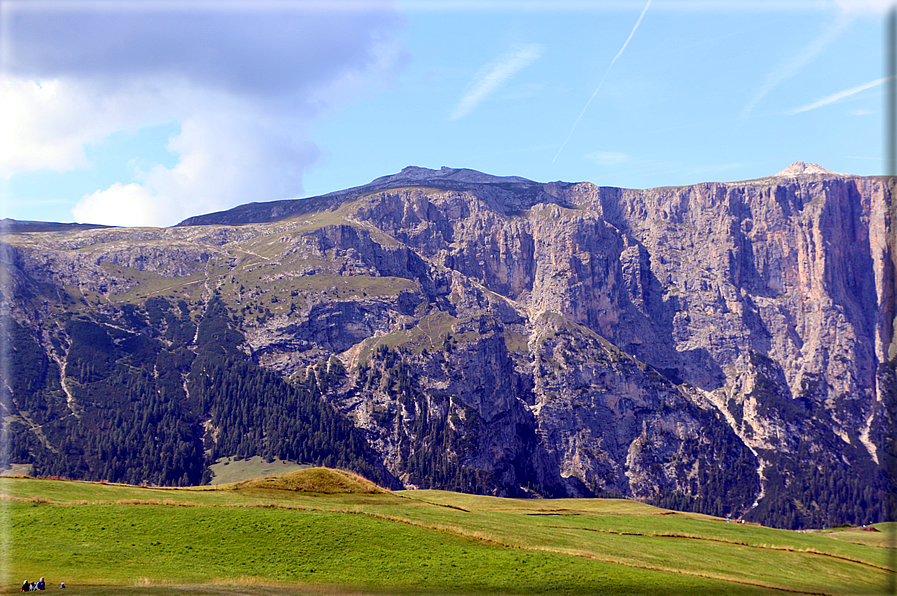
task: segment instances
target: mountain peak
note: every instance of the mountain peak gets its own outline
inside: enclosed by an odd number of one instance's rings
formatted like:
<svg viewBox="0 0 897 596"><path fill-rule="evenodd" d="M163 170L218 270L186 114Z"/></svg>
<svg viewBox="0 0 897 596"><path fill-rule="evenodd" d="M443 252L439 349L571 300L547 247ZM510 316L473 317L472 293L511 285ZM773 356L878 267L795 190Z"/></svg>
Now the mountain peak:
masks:
<svg viewBox="0 0 897 596"><path fill-rule="evenodd" d="M479 184L516 183L532 184L531 180L517 176L496 176L465 168L452 168L444 166L438 170L415 166L407 166L397 174L382 177L365 186L379 185L386 183L392 184L403 181L420 183L429 181L444 182L458 182Z"/></svg>
<svg viewBox="0 0 897 596"><path fill-rule="evenodd" d="M367 184L314 197L245 204L223 211L191 217L176 225L181 226L204 225L214 224L233 225L274 221L314 210L320 210L328 208L351 197L357 198L360 194L414 186L430 186L447 189L467 189L474 185L493 185L526 195L540 192L542 184L517 176L496 176L470 169L442 167L438 170L415 166L406 166L399 173L380 177Z"/></svg>
<svg viewBox="0 0 897 596"><path fill-rule="evenodd" d="M821 174L838 175L838 173L829 170L815 163L808 163L801 161L796 161L783 170L773 175L776 177L785 177L815 174Z"/></svg>

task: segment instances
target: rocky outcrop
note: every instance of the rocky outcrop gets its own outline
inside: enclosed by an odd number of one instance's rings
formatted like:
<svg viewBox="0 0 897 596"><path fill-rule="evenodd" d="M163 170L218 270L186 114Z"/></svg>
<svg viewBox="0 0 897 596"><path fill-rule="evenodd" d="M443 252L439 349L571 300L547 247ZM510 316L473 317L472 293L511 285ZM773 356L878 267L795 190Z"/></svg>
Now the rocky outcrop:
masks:
<svg viewBox="0 0 897 596"><path fill-rule="evenodd" d="M5 294L10 311L55 360L66 361L68 337L63 317L81 316L132 334L156 337L171 349L198 350L183 317L199 322L213 296L230 308L244 357L316 391L363 431L391 474L408 486L446 488L505 495L618 495L721 515L730 513L789 527L884 516L886 438L893 425L894 271L891 180L838 175L800 161L772 177L757 180L641 190L497 177L468 170L409 168L366 185L308 200L253 204L189 220L167 230L94 229L7 235L5 252L14 290ZM215 430L206 424L206 441L215 444ZM830 495L833 477L845 488ZM195 412L199 423L212 410Z"/></svg>

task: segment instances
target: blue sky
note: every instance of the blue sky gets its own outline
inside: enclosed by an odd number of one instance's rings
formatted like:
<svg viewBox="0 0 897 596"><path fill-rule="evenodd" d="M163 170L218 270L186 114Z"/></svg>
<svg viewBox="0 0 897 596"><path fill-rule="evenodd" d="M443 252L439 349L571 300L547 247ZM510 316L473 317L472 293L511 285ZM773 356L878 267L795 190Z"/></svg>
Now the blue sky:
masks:
<svg viewBox="0 0 897 596"><path fill-rule="evenodd" d="M801 159L835 171L867 175L882 174L884 14L891 0L695 1L453 1L131 0L116 3L72 0L4 0L0 5L0 218L164 226L188 217L249 202L318 195L365 183L408 166L470 168L493 174L636 188L749 179L772 174Z"/></svg>

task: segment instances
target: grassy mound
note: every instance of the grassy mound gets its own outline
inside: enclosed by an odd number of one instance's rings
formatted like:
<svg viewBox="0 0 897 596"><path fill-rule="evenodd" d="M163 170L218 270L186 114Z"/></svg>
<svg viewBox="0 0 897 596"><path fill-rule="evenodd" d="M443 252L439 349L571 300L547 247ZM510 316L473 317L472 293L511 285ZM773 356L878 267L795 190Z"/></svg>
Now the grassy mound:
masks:
<svg viewBox="0 0 897 596"><path fill-rule="evenodd" d="M267 489L324 494L385 494L389 491L362 477L347 471L324 468L309 468L278 475L254 479L236 483L229 487L237 490L250 489Z"/></svg>

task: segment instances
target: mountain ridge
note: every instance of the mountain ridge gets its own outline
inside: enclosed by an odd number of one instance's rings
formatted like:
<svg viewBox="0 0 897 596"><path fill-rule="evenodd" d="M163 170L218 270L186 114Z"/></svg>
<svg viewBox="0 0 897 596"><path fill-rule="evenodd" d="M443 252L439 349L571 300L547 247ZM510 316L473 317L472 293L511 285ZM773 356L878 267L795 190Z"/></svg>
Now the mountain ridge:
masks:
<svg viewBox="0 0 897 596"><path fill-rule="evenodd" d="M444 166L437 170L416 166L407 166L397 173L380 177L364 185L311 197L245 204L223 211L190 217L175 225L184 226L222 224L238 225L242 223L260 223L264 221L274 221L307 212L313 209L330 208L340 202L361 196L366 193L395 189L403 186L424 183L440 189L457 189L473 185L501 186L517 194L529 195L530 200L525 202L532 205L535 199L552 197L558 201L558 187L584 183L555 182L541 183L517 176L496 176L470 169ZM817 164L796 161L778 173L755 180L790 176L819 175L845 176L828 170ZM747 181L742 181L716 184L739 184Z"/></svg>
<svg viewBox="0 0 897 596"><path fill-rule="evenodd" d="M536 191L545 185L523 178L514 176L504 177L494 176L470 169L442 167L439 171L416 166L406 166L399 173L380 177L366 184L317 196L298 199L287 199L269 202L244 204L228 210L189 218L175 225L182 226L221 224L261 223L263 221L274 221L307 212L313 209L330 208L339 203L356 198L364 194L410 186L423 182L436 188L455 189L471 185L505 186L518 191Z"/></svg>
<svg viewBox="0 0 897 596"><path fill-rule="evenodd" d="M890 210L893 180L839 175L795 164L790 174L741 183L716 183L638 190L492 176L471 170L410 168L359 187L308 199L247 205L161 229L108 229L7 235L0 259L12 283L4 289L3 303L14 318L14 357L32 354L27 379L14 383L8 413L15 463L31 463L40 473L129 480L171 483L208 479L208 466L221 458L258 456L330 466L337 460L383 484L515 496L616 495L719 515L730 511L785 528L892 514L887 510L889 435L894 419L894 268ZM117 430L132 417L139 428L171 438L169 451L142 455L138 435ZM299 407L306 422L296 427L278 417Z"/></svg>

